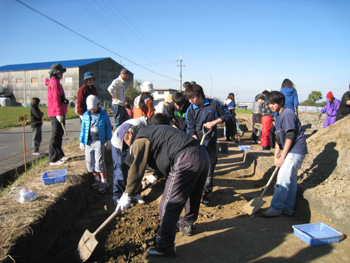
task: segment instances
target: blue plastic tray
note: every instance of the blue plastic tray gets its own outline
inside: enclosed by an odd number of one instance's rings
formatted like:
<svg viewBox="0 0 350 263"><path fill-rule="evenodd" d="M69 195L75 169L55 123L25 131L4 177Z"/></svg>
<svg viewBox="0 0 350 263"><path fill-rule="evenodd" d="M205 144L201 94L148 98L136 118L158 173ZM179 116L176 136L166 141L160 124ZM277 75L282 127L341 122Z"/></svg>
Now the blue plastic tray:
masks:
<svg viewBox="0 0 350 263"><path fill-rule="evenodd" d="M315 245L319 245L339 242L340 239L342 235L342 233L334 229L323 223L311 223L309 224L293 225L294 233L294 235L301 239L311 246Z"/></svg>
<svg viewBox="0 0 350 263"><path fill-rule="evenodd" d="M246 150L250 150L253 148L251 146L243 145L238 145L238 148L242 151Z"/></svg>
<svg viewBox="0 0 350 263"><path fill-rule="evenodd" d="M59 170L46 172L43 174L42 179L45 185L53 184L57 183L66 182L66 179L67 169L61 169L63 170Z"/></svg>

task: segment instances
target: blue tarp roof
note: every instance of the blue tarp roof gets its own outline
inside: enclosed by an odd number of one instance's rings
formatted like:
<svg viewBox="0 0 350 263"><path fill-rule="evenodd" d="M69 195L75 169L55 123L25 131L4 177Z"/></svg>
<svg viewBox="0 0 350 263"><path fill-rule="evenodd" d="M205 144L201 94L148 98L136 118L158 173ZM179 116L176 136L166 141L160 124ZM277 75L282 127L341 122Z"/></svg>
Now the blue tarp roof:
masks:
<svg viewBox="0 0 350 263"><path fill-rule="evenodd" d="M77 67L93 63L102 60L107 59L107 57L103 58L94 58L90 59L70 60L62 61L42 62L37 63L21 64L8 65L2 66L0 67L0 71L13 71L30 70L45 69L49 69L51 65L55 63L59 63L64 67Z"/></svg>

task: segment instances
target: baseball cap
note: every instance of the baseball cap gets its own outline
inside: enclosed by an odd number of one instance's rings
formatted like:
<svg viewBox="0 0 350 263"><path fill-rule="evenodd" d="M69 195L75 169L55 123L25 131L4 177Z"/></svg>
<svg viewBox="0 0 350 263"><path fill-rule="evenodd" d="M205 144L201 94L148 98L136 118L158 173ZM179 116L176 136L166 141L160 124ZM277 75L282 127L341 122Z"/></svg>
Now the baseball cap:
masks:
<svg viewBox="0 0 350 263"><path fill-rule="evenodd" d="M129 123L125 122L121 125L120 125L116 131L116 136L113 136L112 141L113 146L121 150L121 151L125 151L126 149L127 148L122 146L125 146L124 143L123 139L126 132L132 125Z"/></svg>

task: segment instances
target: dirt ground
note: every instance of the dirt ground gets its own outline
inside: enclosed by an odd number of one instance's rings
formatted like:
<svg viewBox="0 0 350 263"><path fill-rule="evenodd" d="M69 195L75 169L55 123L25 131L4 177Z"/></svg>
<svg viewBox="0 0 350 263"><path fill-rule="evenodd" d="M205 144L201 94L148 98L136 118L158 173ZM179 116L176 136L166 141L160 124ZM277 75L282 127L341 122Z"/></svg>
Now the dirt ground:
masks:
<svg viewBox="0 0 350 263"><path fill-rule="evenodd" d="M310 202L309 207L305 207L303 202L297 205L297 214L293 217L264 218L261 214L269 205L273 189L269 189L264 198L267 202L262 209L252 216L244 215L241 208L251 199L259 196L272 170L272 151L262 153L260 145L250 145L250 133L246 133L239 144L233 142L228 144L228 153L219 153L218 163L215 171L214 188L209 206L201 206L199 217L194 227L194 235L189 238L178 232L175 241L178 251L178 257L170 259L148 257L145 249L154 244L159 224L159 201L161 197L164 181L160 181L142 193L146 204L136 204L116 218L97 235L98 244L88 262L164 262L168 260L173 263L178 262L350 262L350 244L347 238L340 243L318 246L310 246L293 235L292 225L325 220L333 226L336 222L330 218L331 214L323 214L323 210L314 211ZM115 209L112 200L112 186L105 195L100 195L94 190L87 188L92 179L87 175L81 176L85 171L85 163L83 154L76 146L66 150L66 155L75 157L66 165L70 175L67 183L40 187L36 184L35 190L39 193L45 192L45 196L29 205L28 211L33 211L54 202L55 211L41 213L40 218L55 217L60 222L50 227L26 228L27 232L46 231L47 235L59 232L59 238L49 242L45 258L37 261L33 255L31 261L24 260L18 253L19 249L12 251L12 255L19 262L77 262L76 253L77 245L86 228L93 232ZM316 114L302 113L300 119L308 137L309 154L305 159L301 172L300 185L303 193L307 194L323 204L322 210L337 200L338 204L335 212L338 217L344 216L344 210L349 210L348 202L343 200L350 195L345 189L349 184L349 165L343 165L348 155L349 130L347 125L349 118L341 122L342 128L332 127L318 131L324 123L318 120ZM15 218L16 210L23 209L23 205L18 205L11 200L2 200L0 216L1 232L6 236L6 232L18 227L19 218ZM255 161L238 149L238 144L253 146L253 155L262 156ZM238 115L240 122L251 128L250 115ZM78 211L70 200L83 198L84 206ZM6 229L4 225L5 215L13 218L13 226ZM72 194L66 189L74 185L80 189ZM108 180L112 183L112 167L108 165ZM61 217L67 209L75 220L70 222L69 216ZM304 217L304 212L313 213L313 217ZM107 164L112 162L107 154ZM18 230L15 235L23 236ZM70 226L59 228L60 224ZM61 193L60 202L56 199ZM220 143L228 143L221 139Z"/></svg>

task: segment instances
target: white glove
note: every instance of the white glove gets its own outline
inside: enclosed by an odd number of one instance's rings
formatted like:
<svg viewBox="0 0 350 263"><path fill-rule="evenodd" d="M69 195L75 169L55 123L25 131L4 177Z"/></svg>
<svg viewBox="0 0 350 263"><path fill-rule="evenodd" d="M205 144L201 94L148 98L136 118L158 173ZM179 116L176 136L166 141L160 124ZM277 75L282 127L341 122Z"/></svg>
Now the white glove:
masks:
<svg viewBox="0 0 350 263"><path fill-rule="evenodd" d="M85 144L84 143L80 143L80 148L83 152L85 149Z"/></svg>
<svg viewBox="0 0 350 263"><path fill-rule="evenodd" d="M116 210L119 210L124 211L128 208L130 207L131 203L131 195L130 197L127 193L123 193L122 197L120 199L116 208Z"/></svg>
<svg viewBox="0 0 350 263"><path fill-rule="evenodd" d="M107 150L111 150L111 140L107 140L106 145L107 146L105 146Z"/></svg>
<svg viewBox="0 0 350 263"><path fill-rule="evenodd" d="M56 116L57 120L61 123L63 122L63 116Z"/></svg>
<svg viewBox="0 0 350 263"><path fill-rule="evenodd" d="M83 115L79 115L80 119L82 120L83 119Z"/></svg>

